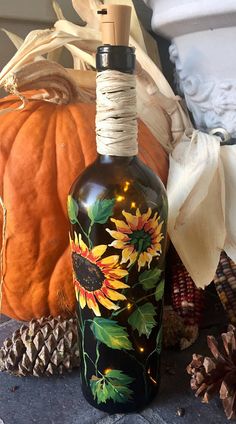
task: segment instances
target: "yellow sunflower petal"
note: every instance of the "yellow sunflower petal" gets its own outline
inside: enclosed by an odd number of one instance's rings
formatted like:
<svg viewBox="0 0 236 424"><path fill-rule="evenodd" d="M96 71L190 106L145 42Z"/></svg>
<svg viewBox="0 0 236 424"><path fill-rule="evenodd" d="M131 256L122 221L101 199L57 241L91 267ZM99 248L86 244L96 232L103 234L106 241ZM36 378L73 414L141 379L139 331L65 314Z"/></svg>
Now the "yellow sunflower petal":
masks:
<svg viewBox="0 0 236 424"><path fill-rule="evenodd" d="M153 243L152 245L152 249L156 251L154 252L162 252L161 245L161 243Z"/></svg>
<svg viewBox="0 0 236 424"><path fill-rule="evenodd" d="M100 310L99 308L96 300L94 294L90 292L90 293L86 291L86 297L87 305L89 309L93 310L94 314L97 316L101 316Z"/></svg>
<svg viewBox="0 0 236 424"><path fill-rule="evenodd" d="M120 262L121 264L125 263L130 260L130 255L131 255L134 249L134 246L132 245L129 246L123 249L122 254L122 261Z"/></svg>
<svg viewBox="0 0 236 424"><path fill-rule="evenodd" d="M80 247L82 251L83 252L84 252L88 251L88 247L87 246L82 239L82 237L80 233L79 236L79 242L78 242Z"/></svg>
<svg viewBox="0 0 236 424"><path fill-rule="evenodd" d="M140 209L138 207L136 211L136 216L139 217L141 217Z"/></svg>
<svg viewBox="0 0 236 424"><path fill-rule="evenodd" d="M138 252L134 251L130 256L130 261L129 266L133 264L136 260L138 255Z"/></svg>
<svg viewBox="0 0 236 424"><path fill-rule="evenodd" d="M119 280L113 279L106 279L104 283L107 286L113 289L118 289L129 288L130 286L126 284Z"/></svg>
<svg viewBox="0 0 236 424"><path fill-rule="evenodd" d="M118 231L128 234L132 232L132 231L128 225L123 221L121 220L117 220L113 218L111 218L111 221L114 222Z"/></svg>
<svg viewBox="0 0 236 424"><path fill-rule="evenodd" d="M108 288L103 287L102 289L101 287L101 291L110 299L115 301L120 300L126 300L126 297L122 294L114 290L112 290Z"/></svg>
<svg viewBox="0 0 236 424"><path fill-rule="evenodd" d="M118 240L113 241L111 244L109 244L110 247L114 247L118 249L122 249L125 248L126 245L125 242Z"/></svg>
<svg viewBox="0 0 236 424"><path fill-rule="evenodd" d="M154 234L152 237L152 244L154 244L160 242L164 237L162 233L161 233L157 236Z"/></svg>
<svg viewBox="0 0 236 424"><path fill-rule="evenodd" d="M86 301L85 292L80 291L79 295L79 299L78 300L80 305L83 310L86 305Z"/></svg>
<svg viewBox="0 0 236 424"><path fill-rule="evenodd" d="M153 257L154 256L149 253L145 252L145 257L148 264L148 268L150 268L150 265L153 258Z"/></svg>
<svg viewBox="0 0 236 424"><path fill-rule="evenodd" d="M75 231L74 234L74 241L75 245L79 246L79 242L77 233Z"/></svg>
<svg viewBox="0 0 236 424"><path fill-rule="evenodd" d="M143 253L140 253L138 260L138 271L140 271L140 268L144 266L145 266L145 265L147 261L146 257L145 252L141 252Z"/></svg>
<svg viewBox="0 0 236 424"><path fill-rule="evenodd" d="M106 231L114 238L118 240L124 241L128 241L129 239L128 235L123 233L119 231L109 230L111 229L106 228Z"/></svg>
<svg viewBox="0 0 236 424"><path fill-rule="evenodd" d="M126 219L127 222L130 228L133 230L137 229L139 219L138 216L130 214L130 213L123 211L122 212L122 213Z"/></svg>
<svg viewBox="0 0 236 424"><path fill-rule="evenodd" d="M148 208L147 212L143 214L142 215L142 219L143 225L146 221L147 222L151 215L151 208Z"/></svg>
<svg viewBox="0 0 236 424"><path fill-rule="evenodd" d="M147 252L152 256L156 256L157 255L156 250L154 247L153 243L152 246L147 248Z"/></svg>
<svg viewBox="0 0 236 424"><path fill-rule="evenodd" d="M75 293L77 301L79 301L79 291L77 287L75 287Z"/></svg>
<svg viewBox="0 0 236 424"><path fill-rule="evenodd" d="M163 220L158 226L156 230L157 233L161 233L161 231L163 224Z"/></svg>
<svg viewBox="0 0 236 424"><path fill-rule="evenodd" d="M113 268L115 269L108 270L105 274L106 278L112 277L117 278L122 278L128 275L128 271L118 268Z"/></svg>
<svg viewBox="0 0 236 424"><path fill-rule="evenodd" d="M73 238L72 240L71 235L69 231L69 240L71 246L73 242Z"/></svg>
<svg viewBox="0 0 236 424"><path fill-rule="evenodd" d="M106 266L113 266L117 265L117 264L119 260L119 256L117 255L113 255L109 256L105 258L104 258L100 261L99 262L101 265Z"/></svg>
<svg viewBox="0 0 236 424"><path fill-rule="evenodd" d="M98 290L94 292L96 297L100 304L104 306L106 308L110 310L118 310L119 308L119 306L115 304L105 297L105 295L99 290Z"/></svg>
<svg viewBox="0 0 236 424"><path fill-rule="evenodd" d="M105 252L107 249L107 245L99 245L95 247L94 247L91 252L95 259L99 259Z"/></svg>

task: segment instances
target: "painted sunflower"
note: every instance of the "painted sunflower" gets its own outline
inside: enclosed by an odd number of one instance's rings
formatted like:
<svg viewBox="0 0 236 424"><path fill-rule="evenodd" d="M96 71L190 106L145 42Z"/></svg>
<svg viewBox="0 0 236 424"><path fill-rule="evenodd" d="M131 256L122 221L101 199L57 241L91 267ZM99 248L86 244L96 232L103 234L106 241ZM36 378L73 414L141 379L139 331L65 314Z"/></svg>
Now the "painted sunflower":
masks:
<svg viewBox="0 0 236 424"><path fill-rule="evenodd" d="M101 315L98 303L99 303L109 310L116 310L120 308L112 301L123 300L127 298L123 295L115 290L127 288L130 286L119 280L129 273L118 266L119 256L115 255L110 256L100 259L107 249L107 245L99 245L90 250L83 241L79 233L79 238L75 232L75 240L70 239L72 253L73 275L77 300L78 300L82 309L86 306L93 311L96 316L101 316Z"/></svg>
<svg viewBox="0 0 236 424"><path fill-rule="evenodd" d="M108 246L112 246L118 249L122 249L122 259L121 264L124 263L129 262L129 266L133 264L137 259L138 263L138 270L148 264L149 269L151 262L154 257L159 257L162 251L161 242L164 236L162 232L163 220L161 223L157 211L151 219L152 209L148 208L147 212L142 214L139 209L136 209L135 215L124 211L122 213L126 220L126 221L111 218L111 220L116 226L116 231L107 228L106 230L115 240Z"/></svg>

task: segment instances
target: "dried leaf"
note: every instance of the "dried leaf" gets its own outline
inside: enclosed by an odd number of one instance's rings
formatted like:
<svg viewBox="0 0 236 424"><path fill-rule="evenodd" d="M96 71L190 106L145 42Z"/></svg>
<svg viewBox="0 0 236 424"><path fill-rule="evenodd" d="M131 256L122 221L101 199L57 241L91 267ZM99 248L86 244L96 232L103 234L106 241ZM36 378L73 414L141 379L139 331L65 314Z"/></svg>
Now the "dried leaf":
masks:
<svg viewBox="0 0 236 424"><path fill-rule="evenodd" d="M63 49L63 47L56 49L52 51L47 54L47 59L48 61L59 62L60 60Z"/></svg>
<svg viewBox="0 0 236 424"><path fill-rule="evenodd" d="M89 25L95 29L99 30L99 21L97 17L97 10L103 5L103 1L101 0L85 0L87 1L81 0L72 0L72 4L74 8L80 17L81 18Z"/></svg>
<svg viewBox="0 0 236 424"><path fill-rule="evenodd" d="M70 44L66 44L65 46L72 55L74 63L74 69L80 69L87 70L85 69L95 68L96 66L95 62L95 58L91 55L85 52L79 48L74 45Z"/></svg>
<svg viewBox="0 0 236 424"><path fill-rule="evenodd" d="M83 70L88 69L95 68L95 53L97 48L101 43L97 39L97 32L92 28L88 27L84 28L65 20L60 20L55 23L56 30L61 31L68 33L77 37L77 41L74 41L73 44L66 44L65 47L69 50L72 55L74 63L74 69L81 69Z"/></svg>
<svg viewBox="0 0 236 424"><path fill-rule="evenodd" d="M59 20L54 24L54 28L59 32L65 33L75 37L73 41L74 43L86 52L95 53L97 48L101 43L101 39L100 32L95 30L94 28L89 26L81 27L67 20Z"/></svg>
<svg viewBox="0 0 236 424"><path fill-rule="evenodd" d="M22 44L24 40L20 37L14 33L11 32L3 28L0 28L1 31L5 33L12 42L17 49L19 49Z"/></svg>
<svg viewBox="0 0 236 424"><path fill-rule="evenodd" d="M58 20L65 19L64 15L63 14L62 10L60 6L56 0L50 0L52 1L52 5L55 13Z"/></svg>
<svg viewBox="0 0 236 424"><path fill-rule="evenodd" d="M32 62L40 55L48 53L49 57L55 59L57 54L58 49L64 46L70 51L74 59L74 66L78 69L90 69L95 67L95 54L97 46L101 44L100 37L100 33L95 24L95 28L91 28L91 22L98 21L95 9L95 7L97 11L98 1L92 0L86 6L80 1L75 2L77 8L81 7L87 14L89 25L81 27L66 20L60 20L55 23L55 28L51 30L32 31L27 37L19 50L2 71L0 75L0 86L4 85L9 77L28 63ZM180 138L184 130L189 124L187 117L180 105L179 98L175 96L172 90L161 72L154 63L142 49L134 38L130 37L131 43L136 47L137 61L137 79L138 115L146 124L167 151L171 151L173 147ZM136 37L145 49L140 27L135 13L135 31ZM91 99L95 96L93 81L90 88L87 88L88 92L83 94ZM52 92L48 92L47 99L53 98Z"/></svg>
<svg viewBox="0 0 236 424"><path fill-rule="evenodd" d="M63 32L52 30L47 29L45 30L35 30L30 32L19 49L13 57L2 70L0 74L0 86L3 86L5 82L9 75L17 71L24 65L28 63L33 62L36 57L44 54L54 50L64 45L77 39L77 37Z"/></svg>

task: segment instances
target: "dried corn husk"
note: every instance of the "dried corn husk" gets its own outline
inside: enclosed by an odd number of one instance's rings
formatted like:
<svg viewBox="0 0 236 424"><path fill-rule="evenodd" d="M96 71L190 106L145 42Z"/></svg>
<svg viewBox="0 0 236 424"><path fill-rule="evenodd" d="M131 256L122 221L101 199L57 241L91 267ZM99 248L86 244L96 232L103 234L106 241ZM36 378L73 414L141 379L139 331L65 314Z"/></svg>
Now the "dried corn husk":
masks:
<svg viewBox="0 0 236 424"><path fill-rule="evenodd" d="M213 280L220 256L221 251L224 247L226 233L225 224L225 183L224 174L220 152L220 138L195 130L188 136L184 136L182 140L176 147L170 157L170 168L167 188L169 204L169 217L168 228L171 239L183 263L197 286L203 288Z"/></svg>
<svg viewBox="0 0 236 424"><path fill-rule="evenodd" d="M5 33L12 42L17 49L19 49L21 45L22 45L24 40L20 37L14 33L11 32L3 28L0 28L1 31Z"/></svg>
<svg viewBox="0 0 236 424"><path fill-rule="evenodd" d="M97 13L96 11L104 4L104 0L87 0L86 2L82 0L72 0L72 4L75 10L82 19L88 24L96 30L98 31L99 29L99 21L97 18Z"/></svg>
<svg viewBox="0 0 236 424"><path fill-rule="evenodd" d="M57 19L65 19L65 17L62 10L60 6L57 2L56 0L51 0L52 2L52 6L56 15Z"/></svg>
<svg viewBox="0 0 236 424"><path fill-rule="evenodd" d="M173 147L180 138L185 128L189 126L189 121L180 104L179 98L175 96L160 70L146 53L145 42L142 29L139 24L135 11L133 12L132 33L136 38L130 37L131 44L135 46L136 50L139 70L138 75L138 115L147 125L167 151L171 151ZM60 20L56 22L54 29L48 30L32 31L27 37L15 55L4 68L0 74L0 86L9 86L9 79L12 80L12 75L16 76L20 69L27 64L34 61L40 55L53 52L64 45L73 55L75 67L82 69L90 69L95 67L95 53L97 46L101 43L100 38L100 33L98 29L98 20L96 12L97 8L103 2L91 0L85 6L84 2L78 0L73 2L74 6L84 20L90 23L85 27L81 27L65 20ZM95 97L93 82L91 83L91 87L84 91L83 99L90 101ZM63 16L61 9L57 8L57 4L55 0L53 2L54 8L58 16ZM155 114L150 114L151 107L154 111L158 111L158 121ZM49 95L44 99L50 100L54 98ZM127 3L131 4L131 0ZM142 45L143 49L139 46Z"/></svg>
<svg viewBox="0 0 236 424"><path fill-rule="evenodd" d="M226 224L226 239L224 249L228 256L236 263L236 194L236 170L235 166L236 162L236 145L230 146L221 146L221 157L223 164L224 168L226 196L226 218L225 216Z"/></svg>
<svg viewBox="0 0 236 424"><path fill-rule="evenodd" d="M65 33L67 32L58 31L54 28L55 29L37 30L31 31L27 36L23 43L11 60L10 60L2 70L0 74L0 86L4 85L8 77L13 73L17 71L23 66L34 61L36 57L43 54L48 53L68 43L76 41L78 45L80 40L82 37L84 45L90 42L95 36L95 31L92 29L87 29L86 33L81 30L83 29L77 26L78 30L78 35L73 35Z"/></svg>

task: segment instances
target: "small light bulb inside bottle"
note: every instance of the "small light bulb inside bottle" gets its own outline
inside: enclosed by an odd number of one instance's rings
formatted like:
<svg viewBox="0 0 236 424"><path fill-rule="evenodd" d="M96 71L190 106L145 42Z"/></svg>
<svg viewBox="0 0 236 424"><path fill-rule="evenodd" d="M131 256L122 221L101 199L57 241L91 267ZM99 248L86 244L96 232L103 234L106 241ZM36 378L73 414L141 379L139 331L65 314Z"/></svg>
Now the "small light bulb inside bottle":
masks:
<svg viewBox="0 0 236 424"><path fill-rule="evenodd" d="M130 184L130 182L129 181L125 181L124 188L124 192L127 192L129 188Z"/></svg>
<svg viewBox="0 0 236 424"><path fill-rule="evenodd" d="M124 200L125 198L125 197L121 195L117 195L116 200L118 202L120 202Z"/></svg>
<svg viewBox="0 0 236 424"><path fill-rule="evenodd" d="M104 373L105 375L109 373L109 372L113 370L110 368L106 368L104 371Z"/></svg>

